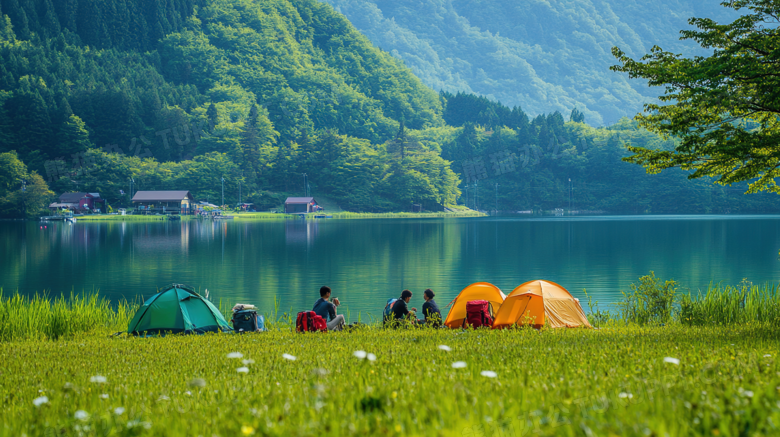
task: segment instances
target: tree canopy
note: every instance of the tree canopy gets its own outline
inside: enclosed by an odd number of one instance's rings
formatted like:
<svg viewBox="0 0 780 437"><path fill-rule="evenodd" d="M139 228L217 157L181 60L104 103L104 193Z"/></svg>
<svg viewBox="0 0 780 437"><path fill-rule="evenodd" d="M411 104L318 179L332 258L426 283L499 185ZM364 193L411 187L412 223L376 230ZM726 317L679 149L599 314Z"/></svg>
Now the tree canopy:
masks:
<svg viewBox="0 0 780 437"><path fill-rule="evenodd" d="M672 150L650 149L634 145L627 148L633 153L626 161L642 165L652 174L675 166L691 172L689 178L714 177L718 183L727 184L750 181L748 192L769 191L780 193L775 180L780 174L780 28L780 4L775 0L737 0L722 3L724 7L732 8L745 14L728 24L720 24L710 18L692 18L689 23L699 29L681 31L682 38L694 40L704 48L713 50L712 55L687 58L655 47L637 62L616 47L612 51L621 63L612 70L628 73L632 78L645 78L651 86L663 86L665 91L660 104L645 104L645 113L637 116L640 126L666 137L680 138L679 144Z"/></svg>

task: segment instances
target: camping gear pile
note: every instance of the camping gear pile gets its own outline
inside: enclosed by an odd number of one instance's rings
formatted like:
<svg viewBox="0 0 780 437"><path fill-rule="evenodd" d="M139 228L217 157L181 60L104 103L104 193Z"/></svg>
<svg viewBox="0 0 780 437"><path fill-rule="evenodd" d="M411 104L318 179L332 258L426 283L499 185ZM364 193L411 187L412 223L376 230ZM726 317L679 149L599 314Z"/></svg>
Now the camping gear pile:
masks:
<svg viewBox="0 0 780 437"><path fill-rule="evenodd" d="M233 316L231 320L234 332L238 333L255 332L260 332L265 331L264 322L264 317L257 314L257 309L254 305L244 304L236 304L232 309Z"/></svg>
<svg viewBox="0 0 780 437"><path fill-rule="evenodd" d="M318 315L313 311L304 311L297 314L296 323L296 332L322 332L327 331L327 324L324 318Z"/></svg>
<svg viewBox="0 0 780 437"><path fill-rule="evenodd" d="M515 326L531 326L538 329L544 326L553 328L570 327L591 327L579 302L563 287L550 281L534 280L525 283L517 287L506 297L499 288L490 283L480 282L469 285L450 303L451 308L444 325L453 329L468 327L489 327L493 329L500 329Z"/></svg>

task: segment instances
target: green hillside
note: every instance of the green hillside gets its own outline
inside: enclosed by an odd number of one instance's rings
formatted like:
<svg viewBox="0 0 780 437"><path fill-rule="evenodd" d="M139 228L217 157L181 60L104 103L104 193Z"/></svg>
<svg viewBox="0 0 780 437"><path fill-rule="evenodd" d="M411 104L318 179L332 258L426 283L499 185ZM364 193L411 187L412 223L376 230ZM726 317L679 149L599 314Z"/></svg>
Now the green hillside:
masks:
<svg viewBox="0 0 780 437"><path fill-rule="evenodd" d="M689 182L683 172L648 177L641 168L621 162L627 140L635 145L671 145L623 120L611 128L594 129L588 111L549 112L532 117L516 106L508 107L470 93L439 93L424 85L402 61L376 47L329 4L309 0L0 0L0 216L35 215L51 199L51 192L98 191L114 206L127 205L131 179L135 190L190 189L198 199L221 200L223 179L226 205L242 199L265 209L277 206L285 195L303 195L305 173L311 194L329 199L346 211L409 211L414 203L435 211L455 202L482 209L521 210L568 207L570 196L573 209L619 212L716 212L777 211L774 196L743 196L743 187L715 187L707 180ZM521 79L516 86L537 83L532 79ZM29 190L20 195L25 180Z"/></svg>
<svg viewBox="0 0 780 437"><path fill-rule="evenodd" d="M586 116L586 121L596 126L610 124L625 116L631 117L642 108L642 103L656 97L660 91L648 89L642 81L628 80L627 76L609 72L608 67L616 62L609 50L618 45L631 56L640 57L656 44L677 53L694 54L695 44L679 41L679 29L688 28L687 19L694 15L727 19L727 9L720 6L720 1L682 0L664 0L649 2L614 0L549 1L531 0L325 0L349 18L355 26L376 44L401 59L428 85L438 90L473 92L496 99L511 106L517 105L534 115L559 111L567 113L577 106Z"/></svg>
<svg viewBox="0 0 780 437"><path fill-rule="evenodd" d="M456 177L432 150L406 159L402 165L392 165L383 143L399 134L401 122L413 129L442 125L440 99L395 58L377 49L328 5L314 1L119 1L74 0L55 8L50 0L3 0L0 7L7 18L2 34L2 61L0 79L4 115L3 150L18 150L21 160L48 177L59 190L78 187L78 183L114 195L134 175L141 190L161 184L191 187L199 195L206 195L223 174L229 181L229 192L235 192L240 178L250 199L265 190L291 190L301 173L309 173L317 192L332 194L348 205L366 205L371 192L384 192L388 195L370 199L378 209L404 208L413 201L435 204L454 203L457 196ZM385 184L412 184L416 199L401 198ZM95 156L98 152L80 154L96 147L125 154L124 158ZM201 164L205 161L223 163L218 170ZM89 165L85 172L58 171ZM139 158L153 158L155 163L142 163ZM65 172L67 181L55 181ZM66 165L53 164L61 158Z"/></svg>

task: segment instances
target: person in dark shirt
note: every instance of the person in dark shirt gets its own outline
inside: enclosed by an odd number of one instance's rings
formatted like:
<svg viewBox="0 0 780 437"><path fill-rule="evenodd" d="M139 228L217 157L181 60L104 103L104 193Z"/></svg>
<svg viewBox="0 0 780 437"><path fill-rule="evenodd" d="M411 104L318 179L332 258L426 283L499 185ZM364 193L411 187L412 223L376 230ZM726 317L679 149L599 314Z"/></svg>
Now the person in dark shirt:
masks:
<svg viewBox="0 0 780 437"><path fill-rule="evenodd" d="M341 331L345 324L344 315L336 315L336 309L340 304L338 298L334 298L332 303L330 301L331 291L330 287L324 286L320 290L320 298L316 301L312 310L318 315L324 318L327 323L327 327L329 331Z"/></svg>
<svg viewBox="0 0 780 437"><path fill-rule="evenodd" d="M424 292L424 296L425 302L422 308L422 313L425 318L424 322L427 326L440 327L443 321L442 316L437 304L434 300L435 294L432 289L426 289Z"/></svg>
<svg viewBox="0 0 780 437"><path fill-rule="evenodd" d="M408 290L403 290L401 296L395 303L392 308L394 320L399 321L409 318L413 320L415 319L414 313L418 310L415 308L411 308L411 312L408 308L408 304L412 296L412 292Z"/></svg>

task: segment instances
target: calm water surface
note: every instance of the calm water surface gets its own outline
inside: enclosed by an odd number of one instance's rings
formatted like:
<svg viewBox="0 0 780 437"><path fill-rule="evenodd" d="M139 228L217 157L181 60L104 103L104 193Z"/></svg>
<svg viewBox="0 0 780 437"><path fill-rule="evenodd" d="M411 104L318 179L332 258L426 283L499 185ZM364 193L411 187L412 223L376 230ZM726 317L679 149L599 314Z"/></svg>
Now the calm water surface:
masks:
<svg viewBox="0 0 780 437"><path fill-rule="evenodd" d="M379 315L386 299L398 296L405 287L415 292L412 303L420 308L424 288L434 289L443 308L464 286L477 281L490 281L507 293L526 280L545 279L560 283L582 300L584 288L603 305L616 302L632 282L653 269L660 277L677 279L684 289L698 290L712 282L739 283L744 277L755 283L779 282L780 216L616 216L572 218L507 218L284 221L245 221L121 222L64 224L50 222L44 230L35 222L0 222L0 244L4 245L0 265L0 284L6 293L18 289L23 295L45 290L54 293L96 289L113 299L152 295L158 287L176 281L211 290L212 298L256 304L270 313L277 297L282 311L310 309L322 284L330 285L354 319L357 313Z"/></svg>

